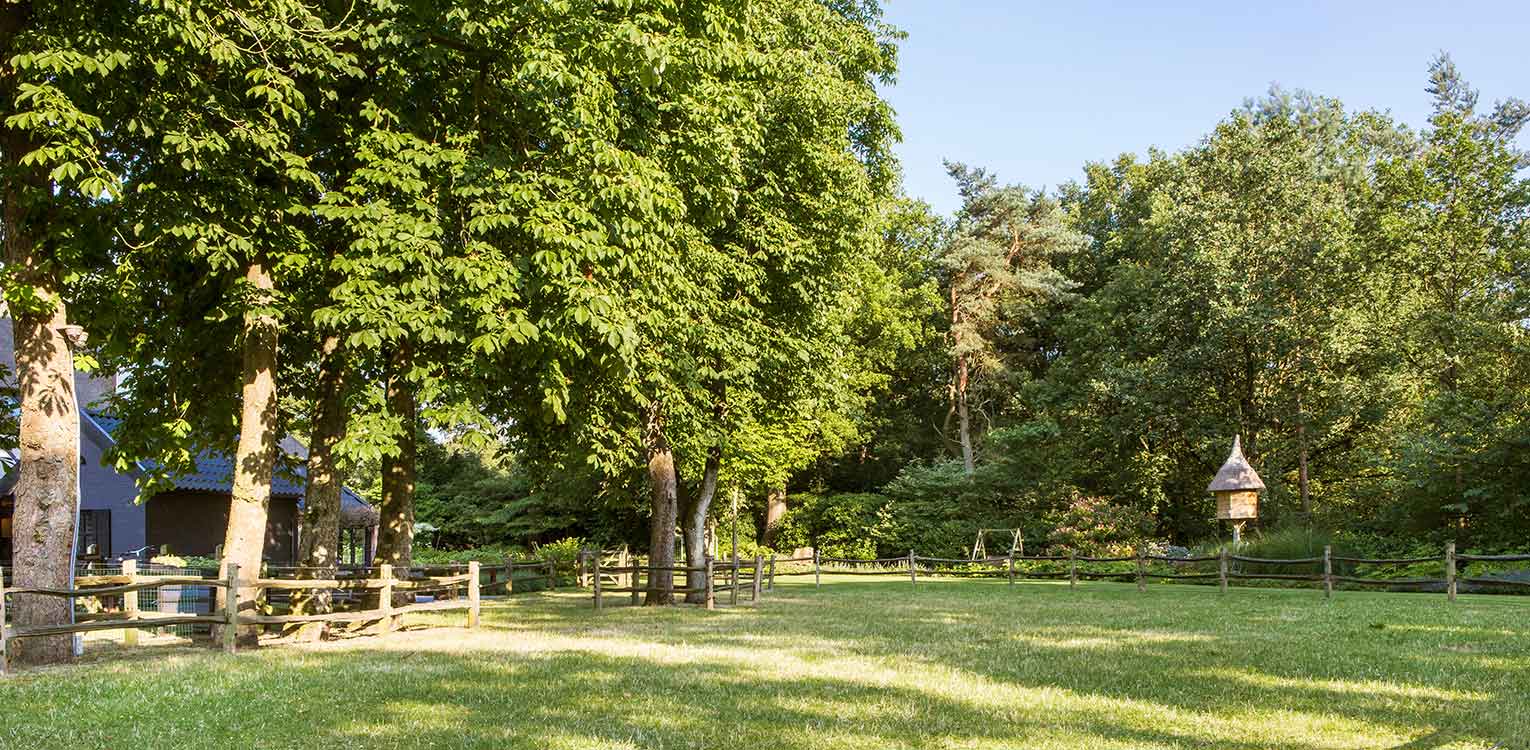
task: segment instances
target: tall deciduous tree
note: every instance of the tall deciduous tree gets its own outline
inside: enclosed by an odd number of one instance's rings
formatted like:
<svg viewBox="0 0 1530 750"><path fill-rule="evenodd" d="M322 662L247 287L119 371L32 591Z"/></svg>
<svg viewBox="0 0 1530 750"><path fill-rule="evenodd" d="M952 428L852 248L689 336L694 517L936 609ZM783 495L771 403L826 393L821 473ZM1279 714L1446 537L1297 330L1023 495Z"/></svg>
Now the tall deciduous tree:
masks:
<svg viewBox="0 0 1530 750"><path fill-rule="evenodd" d="M120 97L125 54L121 48L129 9L114 3L98 9L56 2L13 2L0 7L0 199L0 231L5 250L0 263L0 302L14 318L15 359L20 413L13 563L19 587L66 588L71 580L78 494L79 420L74 360L84 342L84 333L73 320L71 281L99 242L99 203L118 188L117 176L101 143L103 103ZM26 595L18 597L12 612L19 627L58 625L72 619L71 600ZM19 642L16 657L21 662L42 663L68 659L71 647L68 635Z"/></svg>

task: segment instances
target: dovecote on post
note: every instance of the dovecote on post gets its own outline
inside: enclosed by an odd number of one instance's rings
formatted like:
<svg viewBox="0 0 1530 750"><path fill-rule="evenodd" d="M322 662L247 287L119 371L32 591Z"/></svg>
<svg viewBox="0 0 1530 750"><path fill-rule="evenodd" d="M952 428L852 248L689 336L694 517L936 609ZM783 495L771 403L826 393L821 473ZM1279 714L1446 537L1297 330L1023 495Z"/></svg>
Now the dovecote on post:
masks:
<svg viewBox="0 0 1530 750"><path fill-rule="evenodd" d="M1241 436L1236 436L1231 453L1207 489L1217 498L1217 519L1227 521L1232 525L1234 544L1240 542L1242 529L1247 522L1258 518L1258 506L1259 492L1265 489L1265 485L1243 454L1241 447Z"/></svg>

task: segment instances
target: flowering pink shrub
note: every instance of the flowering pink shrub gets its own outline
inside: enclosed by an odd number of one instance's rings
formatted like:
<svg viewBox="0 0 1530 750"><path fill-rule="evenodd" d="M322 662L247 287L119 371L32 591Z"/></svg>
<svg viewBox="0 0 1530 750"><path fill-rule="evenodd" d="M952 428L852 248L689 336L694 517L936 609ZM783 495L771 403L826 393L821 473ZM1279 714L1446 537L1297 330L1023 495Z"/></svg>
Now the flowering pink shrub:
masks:
<svg viewBox="0 0 1530 750"><path fill-rule="evenodd" d="M1108 498L1084 495L1075 491L1066 507L1049 515L1048 519L1052 528L1048 540L1053 552L1072 553L1089 556L1120 556L1133 554L1134 548L1145 540L1152 523L1150 515L1136 509L1116 504Z"/></svg>

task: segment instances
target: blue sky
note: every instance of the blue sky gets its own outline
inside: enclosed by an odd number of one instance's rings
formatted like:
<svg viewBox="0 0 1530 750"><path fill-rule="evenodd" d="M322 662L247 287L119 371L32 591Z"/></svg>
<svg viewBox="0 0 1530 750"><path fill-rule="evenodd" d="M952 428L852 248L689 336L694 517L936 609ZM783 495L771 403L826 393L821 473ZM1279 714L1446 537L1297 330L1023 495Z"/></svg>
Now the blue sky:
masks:
<svg viewBox="0 0 1530 750"><path fill-rule="evenodd" d="M1153 145L1172 151L1193 144L1246 98L1264 93L1272 83L1338 98L1351 108L1389 110L1396 118L1418 128L1428 116L1427 67L1436 51L1447 50L1486 103L1510 96L1530 98L1530 2L1278 2L1149 2L953 0L888 0L887 20L910 34L901 49L899 81L884 92L898 111L905 142L900 147L908 192L949 213L959 204L941 163L944 157L993 168L1005 182L1052 187L1079 176L1084 162L1109 159L1122 152L1144 153Z"/></svg>

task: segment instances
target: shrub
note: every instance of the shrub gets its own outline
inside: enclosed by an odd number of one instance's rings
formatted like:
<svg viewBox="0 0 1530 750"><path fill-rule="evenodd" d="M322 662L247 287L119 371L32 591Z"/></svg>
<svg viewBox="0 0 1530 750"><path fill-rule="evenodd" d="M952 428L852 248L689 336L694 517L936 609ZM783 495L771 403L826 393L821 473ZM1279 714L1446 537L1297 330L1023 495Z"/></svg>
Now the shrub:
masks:
<svg viewBox="0 0 1530 750"><path fill-rule="evenodd" d="M496 545L454 550L442 550L419 544L413 551L413 561L421 564L436 565L457 564L475 561L486 564L502 564L508 558L525 558L530 554L522 547L506 545Z"/></svg>
<svg viewBox="0 0 1530 750"><path fill-rule="evenodd" d="M560 567L566 565L570 566L574 564L580 551L585 547L585 540L577 537L568 537L563 539L536 547L532 553L537 557L557 562Z"/></svg>
<svg viewBox="0 0 1530 750"><path fill-rule="evenodd" d="M823 556L863 559L875 557L880 533L880 518L888 500L884 496L867 493L851 493L828 495L805 493L794 496L786 516L782 520L775 542L776 549L787 551L802 547L815 547ZM740 539L741 558L750 550L744 541L746 537L741 528ZM720 551L731 543L731 539L720 530ZM731 547L726 556L731 555Z"/></svg>
<svg viewBox="0 0 1530 750"><path fill-rule="evenodd" d="M1065 508L1047 515L1051 530L1048 541L1054 552L1071 553L1087 556L1112 557L1132 554L1146 541L1146 531L1152 527L1152 517L1143 511L1117 504L1106 498L1086 495L1075 490Z"/></svg>
<svg viewBox="0 0 1530 750"><path fill-rule="evenodd" d="M220 561L215 558L199 556L157 555L150 559L150 565L178 568L203 570L204 569L217 570L221 568Z"/></svg>

